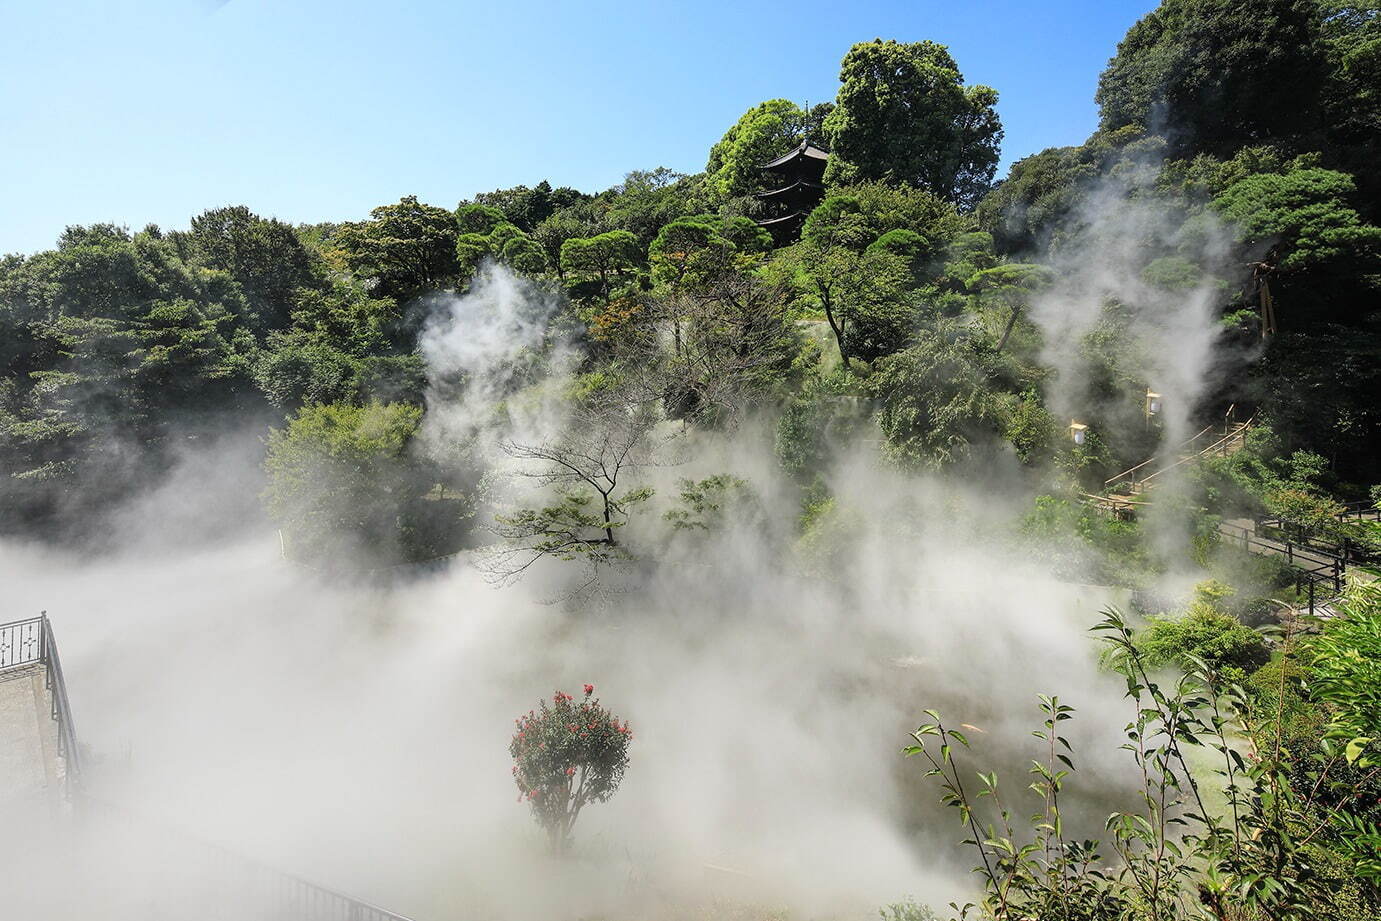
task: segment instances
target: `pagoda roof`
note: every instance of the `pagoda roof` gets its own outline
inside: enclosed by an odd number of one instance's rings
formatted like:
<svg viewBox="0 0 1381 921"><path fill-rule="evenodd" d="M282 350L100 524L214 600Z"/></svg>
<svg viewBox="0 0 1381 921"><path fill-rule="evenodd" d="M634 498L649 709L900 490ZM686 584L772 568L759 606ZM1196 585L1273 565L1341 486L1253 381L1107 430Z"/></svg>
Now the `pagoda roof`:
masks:
<svg viewBox="0 0 1381 921"><path fill-rule="evenodd" d="M759 226L770 230L774 228L789 226L792 222L797 221L804 220L807 215L806 212L798 211L781 217L759 220L757 222Z"/></svg>
<svg viewBox="0 0 1381 921"><path fill-rule="evenodd" d="M800 145L787 153L762 165L761 169L768 170L780 168L802 160L811 161L817 161L822 165L829 159L829 153L811 144L807 141L802 141Z"/></svg>
<svg viewBox="0 0 1381 921"><path fill-rule="evenodd" d="M806 180L798 180L788 185L780 188L756 193L754 197L764 200L783 196L793 192L807 191L813 193L822 192L824 187L819 183Z"/></svg>

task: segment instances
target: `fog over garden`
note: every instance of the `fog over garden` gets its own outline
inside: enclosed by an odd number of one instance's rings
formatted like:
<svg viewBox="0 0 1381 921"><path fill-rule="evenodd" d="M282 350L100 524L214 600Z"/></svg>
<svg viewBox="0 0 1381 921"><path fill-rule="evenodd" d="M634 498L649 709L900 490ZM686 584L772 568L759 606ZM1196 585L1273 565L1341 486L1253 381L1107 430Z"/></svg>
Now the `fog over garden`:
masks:
<svg viewBox="0 0 1381 921"><path fill-rule="evenodd" d="M710 139L701 173L638 168L604 191L532 182L450 202L406 196L350 221L292 224L238 205L212 207L178 226L69 225L50 250L0 257L0 803L0 888L18 918L620 921L649 918L799 921L1381 918L1381 60L1381 8L1321 0L1166 0L1127 31L1096 82L1099 126L1083 143L1027 155L1001 175L1000 87L971 84L941 35L842 46L836 98L807 106L789 84Z"/></svg>

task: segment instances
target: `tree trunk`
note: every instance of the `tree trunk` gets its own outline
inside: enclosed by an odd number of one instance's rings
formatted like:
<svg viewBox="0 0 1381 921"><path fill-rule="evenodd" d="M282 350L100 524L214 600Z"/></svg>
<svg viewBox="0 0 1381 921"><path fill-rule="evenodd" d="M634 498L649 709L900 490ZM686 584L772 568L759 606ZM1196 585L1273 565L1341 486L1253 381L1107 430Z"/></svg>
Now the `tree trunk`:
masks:
<svg viewBox="0 0 1381 921"><path fill-rule="evenodd" d="M999 353L1003 350L1012 332L1020 311L1019 306L1013 306L1010 316L996 349Z"/></svg>
<svg viewBox="0 0 1381 921"><path fill-rule="evenodd" d="M604 530L607 542L611 546L617 546L612 528L612 517L610 503L609 494L605 493L601 493L603 501L603 518L605 526Z"/></svg>
<svg viewBox="0 0 1381 921"><path fill-rule="evenodd" d="M847 368L849 363L849 357L845 342L845 338L842 323L836 321L833 309L828 294L822 294L821 300L825 310L827 321L835 336L843 365Z"/></svg>

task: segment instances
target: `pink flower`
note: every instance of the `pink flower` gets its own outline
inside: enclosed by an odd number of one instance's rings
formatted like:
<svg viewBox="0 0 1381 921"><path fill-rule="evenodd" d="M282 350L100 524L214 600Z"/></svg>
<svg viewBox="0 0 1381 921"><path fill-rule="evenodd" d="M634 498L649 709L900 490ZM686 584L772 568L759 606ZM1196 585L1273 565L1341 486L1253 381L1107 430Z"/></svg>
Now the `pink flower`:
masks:
<svg viewBox="0 0 1381 921"><path fill-rule="evenodd" d="M566 770L566 776L572 776L576 773L576 769L573 767L571 767Z"/></svg>
<svg viewBox="0 0 1381 921"><path fill-rule="evenodd" d="M590 696L594 690L594 685L587 683L584 686L584 692L586 696Z"/></svg>

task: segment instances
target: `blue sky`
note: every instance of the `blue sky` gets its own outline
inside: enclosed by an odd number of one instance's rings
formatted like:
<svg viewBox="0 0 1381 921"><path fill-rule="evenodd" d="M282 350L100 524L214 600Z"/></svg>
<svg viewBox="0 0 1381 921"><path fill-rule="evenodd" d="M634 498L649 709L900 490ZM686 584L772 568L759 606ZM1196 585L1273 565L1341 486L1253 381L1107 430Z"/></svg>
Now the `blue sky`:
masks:
<svg viewBox="0 0 1381 921"><path fill-rule="evenodd" d="M1006 134L1002 164L1049 146L1080 143L1096 125L1096 78L1127 28L1156 4L1145 0L1042 2L893 0L761 2L750 0L585 0L581 2L393 0L0 0L0 84L6 91L0 126L0 254L49 248L67 224L99 222L180 227L205 208L240 203L291 222L354 219L407 193L446 207L479 191L542 180L595 192L617 182L627 170L665 165L688 173L702 169L709 147L745 109L778 95L811 104L834 98L840 58L853 42L879 37L948 43L968 81L996 87Z"/></svg>

